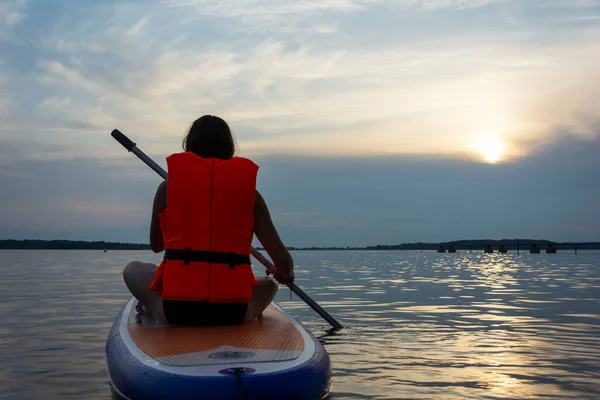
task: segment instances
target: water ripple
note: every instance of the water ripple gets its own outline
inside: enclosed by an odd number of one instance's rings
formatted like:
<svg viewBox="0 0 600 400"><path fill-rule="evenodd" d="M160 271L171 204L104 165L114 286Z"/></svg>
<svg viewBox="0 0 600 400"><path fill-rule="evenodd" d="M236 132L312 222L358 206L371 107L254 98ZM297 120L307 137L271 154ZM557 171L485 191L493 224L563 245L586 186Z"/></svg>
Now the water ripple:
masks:
<svg viewBox="0 0 600 400"><path fill-rule="evenodd" d="M289 301L289 290L281 288L277 301L325 343L334 367L333 399L490 399L517 398L592 399L600 397L600 252L561 253L549 255L507 254L359 251L298 251L293 253L297 266L297 284L347 326L342 332L332 333L325 322L294 295ZM0 328L0 399L111 399L104 361L104 343L112 322L128 295L121 277L122 267L131 259L158 262L158 257L149 252L112 251L105 253L90 251L0 251L0 265L2 269L0 316L5 323ZM254 272L262 274L258 265Z"/></svg>

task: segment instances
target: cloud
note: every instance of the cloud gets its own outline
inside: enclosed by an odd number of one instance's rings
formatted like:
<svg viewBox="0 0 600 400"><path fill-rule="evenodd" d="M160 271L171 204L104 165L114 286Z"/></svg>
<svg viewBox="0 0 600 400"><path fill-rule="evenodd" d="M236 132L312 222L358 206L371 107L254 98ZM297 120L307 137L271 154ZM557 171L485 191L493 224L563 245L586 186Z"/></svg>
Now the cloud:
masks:
<svg viewBox="0 0 600 400"><path fill-rule="evenodd" d="M468 161L432 156L403 156L338 158L301 156L263 156L255 159L260 166L258 188L265 198L277 228L286 244L293 246L332 246L390 244L412 241L441 241L468 238L526 237L559 240L598 240L600 221L596 211L600 196L600 181L598 177L600 140L593 140L583 143L568 134L563 139L517 162L501 165L483 165ZM160 178L130 154L127 160L97 160L81 157L68 160L49 160L23 161L14 148L0 143L0 186L10 189L0 192L0 234L4 237L84 237L90 240L126 240L147 241L147 232L153 195Z"/></svg>
<svg viewBox="0 0 600 400"><path fill-rule="evenodd" d="M515 0L396 0L396 2L403 6L419 8L425 10L450 9L460 10L477 8L499 3L508 3Z"/></svg>
<svg viewBox="0 0 600 400"><path fill-rule="evenodd" d="M197 15L215 17L233 17L250 18L264 20L273 20L288 16L326 11L333 12L346 12L360 9L369 4L380 2L376 0L313 0L300 2L291 0L271 1L273 0L228 0L217 2L213 2L209 0L168 0L164 3L171 7L180 8L193 12Z"/></svg>
<svg viewBox="0 0 600 400"><path fill-rule="evenodd" d="M14 27L16 25L20 22L25 19L26 15L26 1L22 0L4 0L0 5L0 23L10 28Z"/></svg>
<svg viewBox="0 0 600 400"><path fill-rule="evenodd" d="M445 9L459 9L476 8L497 3L506 3L513 0L318 0L305 1L283 0L276 1L270 0L228 0L217 2L206 0L166 0L165 3L171 7L180 8L192 11L198 15L214 17L223 17L273 21L279 19L281 24L285 23L282 17L321 13L346 12L356 12L378 4L428 10Z"/></svg>
<svg viewBox="0 0 600 400"><path fill-rule="evenodd" d="M125 163L108 160L98 161L85 158L85 153L80 157L68 159L46 158L48 151L61 152L65 150L58 145L40 144L23 139L20 143L11 145L9 141L0 140L0 180L6 189L0 195L0 202L5 209L1 213L2 222L0 226L4 231L12 229L47 230L71 230L86 229L92 226L96 229L130 227L145 223L148 219L153 193L160 180L155 178L144 166L132 159L128 159Z"/></svg>
<svg viewBox="0 0 600 400"><path fill-rule="evenodd" d="M70 2L68 12L59 5L0 1L0 186L9 190L0 192L0 235L58 234L103 239L134 237L146 241L151 200L159 178L108 136L113 127L121 129L162 166L166 155L181 149L181 139L192 121L202 114L219 114L231 124L243 155L255 158L261 165L259 185L288 244L359 245L417 240L442 240L493 235L585 239L597 234L597 157L600 121L595 105L600 104L600 52L597 2L580 0L536 2L461 0L331 0L298 2L289 0L197 1L188 0L145 2L125 0L109 6L101 2ZM507 164L487 165L479 162L499 147L505 147Z"/></svg>
<svg viewBox="0 0 600 400"><path fill-rule="evenodd" d="M14 26L20 22L24 17L23 15L17 12L10 12L6 17L5 21L8 26L10 27Z"/></svg>
<svg viewBox="0 0 600 400"><path fill-rule="evenodd" d="M0 57L0 128L3 129L7 126L7 117L14 108L16 104L12 98L12 93L8 86L10 80L9 75L3 72L3 62Z"/></svg>
<svg viewBox="0 0 600 400"><path fill-rule="evenodd" d="M501 32L503 17L484 31L476 24L466 24L448 10L482 8L502 1L383 1L269 2L265 0L245 1L242 8L231 2L208 2L188 0L138 4L124 2L115 7L93 6L94 20L83 18L90 11L79 4L46 31L39 31L31 69L15 77L18 84L29 90L18 90L20 110L11 114L12 136L28 134L46 142L52 140L72 148L86 147L97 157L118 156L120 149L107 142L107 134L116 127L141 140L146 151L162 155L180 147L180 140L190 123L202 113L221 115L232 125L244 154L286 153L306 154L316 152L329 155L430 154L473 155L473 142L503 142L508 156L519 157L531 152L545 139L564 128L591 137L598 118L592 105L600 102L598 28L575 29L566 34L550 33L553 40L538 42L536 28L523 18L512 36ZM282 26L269 28L268 36L222 18L271 18ZM285 28L290 15L312 23L314 33L299 40ZM435 30L436 18L469 27L465 33ZM403 34L419 31L420 22L426 22L428 35L405 41ZM374 35L368 46L361 42L361 35ZM526 14L514 2L510 13ZM425 19L398 25L397 19ZM385 13L393 16L394 24L386 25ZM579 2L576 14L591 3ZM552 6L572 7L555 1ZM376 34L379 24L387 28ZM37 127L44 126L45 139ZM417 9L440 12L413 12Z"/></svg>
<svg viewBox="0 0 600 400"><path fill-rule="evenodd" d="M75 114L81 122L96 128L121 126L134 131L144 131L148 139L157 139L168 130L180 135L202 109L224 115L239 129L242 147L249 149L270 148L306 152L322 146L327 141L322 132L327 130L329 138L345 142L348 151L437 152L464 150L467 141L489 129L502 130L501 135L507 139L526 136L535 138L553 131L557 125L570 125L586 133L586 119L595 117L589 106L599 99L597 84L600 61L598 44L583 35L577 48L562 44L521 50L518 44L489 44L472 40L448 40L444 50L439 50L440 43L380 51L341 48L332 53L305 46L295 49L282 42L265 41L243 51L227 49L198 52L191 50L172 50L156 54L152 58L141 54L148 61L142 70L128 60L127 53L137 42L114 49L112 55L118 62L107 67L91 59L86 62L41 60L37 79L42 83L93 100L88 104L82 102ZM269 132L263 139L254 139L242 132ZM369 144L364 142L364 127L371 129ZM428 137L426 142L416 143L415 137ZM304 143L298 147L297 138L302 135ZM160 115L147 110L161 110ZM122 126L121 121L133 121Z"/></svg>
<svg viewBox="0 0 600 400"><path fill-rule="evenodd" d="M22 0L4 0L0 2L0 44L4 41L9 42L14 41L14 37L12 33L16 26L26 19L27 15L26 11L27 5L26 1Z"/></svg>

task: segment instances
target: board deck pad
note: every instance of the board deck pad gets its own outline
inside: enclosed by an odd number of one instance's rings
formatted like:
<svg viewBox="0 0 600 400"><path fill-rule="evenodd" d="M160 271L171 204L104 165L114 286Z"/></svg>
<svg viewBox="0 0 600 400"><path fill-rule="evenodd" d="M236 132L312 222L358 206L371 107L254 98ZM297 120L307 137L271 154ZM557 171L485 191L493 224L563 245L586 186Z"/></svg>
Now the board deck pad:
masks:
<svg viewBox="0 0 600 400"><path fill-rule="evenodd" d="M201 327L168 326L155 322L151 318L137 316L133 306L128 319L128 332L132 340L139 349L148 356L162 363L177 366L187 366L225 364L233 362L242 363L283 361L297 359L304 349L304 340L296 327L276 308L270 305L263 313L261 317L252 322L237 325Z"/></svg>

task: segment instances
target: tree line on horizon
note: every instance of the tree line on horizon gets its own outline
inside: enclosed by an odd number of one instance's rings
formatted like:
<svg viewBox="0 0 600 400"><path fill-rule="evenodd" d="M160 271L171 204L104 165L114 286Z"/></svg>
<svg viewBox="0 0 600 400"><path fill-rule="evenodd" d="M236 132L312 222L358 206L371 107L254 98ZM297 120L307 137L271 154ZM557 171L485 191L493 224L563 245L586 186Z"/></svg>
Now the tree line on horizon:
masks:
<svg viewBox="0 0 600 400"><path fill-rule="evenodd" d="M35 239L21 240L10 240L0 240L0 249L21 249L28 250L47 249L70 250L149 250L150 246L149 244L96 241L82 241L60 240L39 240Z"/></svg>
<svg viewBox="0 0 600 400"><path fill-rule="evenodd" d="M572 249L576 247L583 249L600 249L600 242L558 242L540 239L539 240L529 239L504 239L498 240L494 239L479 239L477 240L461 240L435 243L427 242L406 243L394 245L380 245L361 247L287 247L291 250L438 250L441 246L445 249L452 248L458 250L483 249L488 247L497 248L503 246L507 249L516 249L518 248L527 249L534 245L539 247L551 245L558 249Z"/></svg>
<svg viewBox="0 0 600 400"><path fill-rule="evenodd" d="M515 249L519 247L525 249L533 245L540 246L552 245L558 249L572 249L576 247L583 249L600 249L600 242L557 242L546 240L520 239L504 239L500 240L484 239L476 240L460 240L448 242L431 243L425 242L407 243L395 245L380 245L361 247L297 247L289 246L288 250L437 250L441 245L446 249L451 247L457 250L482 249L488 246L495 247L503 246L508 249ZM7 239L9 240L0 240L0 249L16 249L29 250L44 249L77 250L150 250L150 245L141 243L94 241L48 240L39 240L35 239L21 240ZM260 246L258 250L264 250Z"/></svg>

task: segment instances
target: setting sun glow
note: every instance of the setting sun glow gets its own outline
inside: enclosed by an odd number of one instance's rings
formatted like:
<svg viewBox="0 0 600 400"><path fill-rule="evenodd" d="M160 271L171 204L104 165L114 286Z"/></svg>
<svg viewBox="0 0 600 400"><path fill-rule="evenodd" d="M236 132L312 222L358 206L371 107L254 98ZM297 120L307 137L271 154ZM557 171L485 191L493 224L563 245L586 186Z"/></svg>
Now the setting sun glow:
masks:
<svg viewBox="0 0 600 400"><path fill-rule="evenodd" d="M475 148L476 151L482 155L483 160L489 163L496 163L502 160L505 151L505 147L503 143L496 139L486 139L488 140L481 141Z"/></svg>

